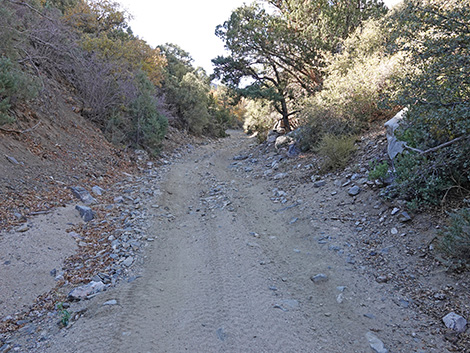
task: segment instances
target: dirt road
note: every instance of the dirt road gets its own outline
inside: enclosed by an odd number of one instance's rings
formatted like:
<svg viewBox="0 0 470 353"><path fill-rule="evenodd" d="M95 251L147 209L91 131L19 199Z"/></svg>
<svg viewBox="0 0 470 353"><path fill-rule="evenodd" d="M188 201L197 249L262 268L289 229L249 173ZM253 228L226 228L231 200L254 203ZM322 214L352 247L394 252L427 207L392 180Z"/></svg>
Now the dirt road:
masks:
<svg viewBox="0 0 470 353"><path fill-rule="evenodd" d="M427 321L402 302L391 286L374 281L353 264L354 245L349 242L353 235L347 225L325 221L321 216L320 197L310 192L285 195L273 179L255 178L232 159L247 150L252 141L240 133L232 132L232 137L202 147L173 164L164 179L160 197L147 201L153 216L150 221L151 236L156 238L145 254L139 277L99 295L90 302L83 318L38 351L45 352L331 352L421 352L446 352L446 348L427 331ZM117 305L102 305L109 300L116 300ZM263 165L268 161L253 161L253 165Z"/></svg>

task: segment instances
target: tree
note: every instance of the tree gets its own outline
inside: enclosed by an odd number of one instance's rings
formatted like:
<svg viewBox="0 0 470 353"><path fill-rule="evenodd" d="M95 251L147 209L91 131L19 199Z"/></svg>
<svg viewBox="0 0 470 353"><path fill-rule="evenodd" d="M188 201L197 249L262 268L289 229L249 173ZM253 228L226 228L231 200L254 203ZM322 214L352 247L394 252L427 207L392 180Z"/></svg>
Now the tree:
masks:
<svg viewBox="0 0 470 353"><path fill-rule="evenodd" d="M377 18L382 16L388 11L382 0L271 0L267 0L267 2L276 7L286 19L291 26L304 35L307 40L317 47L327 51L336 52L342 40L347 38L352 32L366 20L370 18Z"/></svg>
<svg viewBox="0 0 470 353"><path fill-rule="evenodd" d="M65 17L67 21L74 27L79 29L83 32L96 34L102 32L109 32L119 30L124 30L128 28L128 20L130 16L124 11L122 10L119 3L109 0L77 0L75 6L67 9Z"/></svg>
<svg viewBox="0 0 470 353"><path fill-rule="evenodd" d="M212 60L215 66L214 77L221 78L223 83L236 90L241 96L269 100L281 115L286 130L290 131L289 117L297 113L294 106L295 99L304 94L313 93L320 89L322 81L320 69L321 63L317 49L311 45L279 15L272 15L259 5L255 3L249 6L246 5L235 10L228 21L216 28L216 35L224 41L226 49L230 50L230 55L226 57L220 56ZM245 78L250 78L251 83L242 87Z"/></svg>

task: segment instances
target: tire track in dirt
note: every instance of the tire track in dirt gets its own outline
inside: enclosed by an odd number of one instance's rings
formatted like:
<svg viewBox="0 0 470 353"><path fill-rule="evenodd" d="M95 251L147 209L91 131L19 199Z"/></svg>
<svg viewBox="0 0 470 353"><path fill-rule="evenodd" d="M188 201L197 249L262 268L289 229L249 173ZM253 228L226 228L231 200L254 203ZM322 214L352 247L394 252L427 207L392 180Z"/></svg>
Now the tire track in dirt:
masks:
<svg viewBox="0 0 470 353"><path fill-rule="evenodd" d="M346 262L345 258L321 244L318 240L322 235L340 238L350 230L345 226L336 226L315 217L315 209L274 204L269 200L274 183L254 179L230 166L235 155L248 148L249 140L237 133L234 137L200 148L193 154L173 164L162 185L163 195L148 204L159 204L150 223L151 235L157 239L146 253L140 278L102 294L93 300L85 314L48 352L246 352L311 352L316 353L367 352L372 351L364 335L374 330L392 352L420 352L420 347L426 347L426 352L444 352L420 341L414 341L408 336L417 323L414 312L401 310L393 303L385 289ZM329 280L324 283L313 283L309 276L325 272ZM117 299L119 306L103 308L102 303L109 299Z"/></svg>

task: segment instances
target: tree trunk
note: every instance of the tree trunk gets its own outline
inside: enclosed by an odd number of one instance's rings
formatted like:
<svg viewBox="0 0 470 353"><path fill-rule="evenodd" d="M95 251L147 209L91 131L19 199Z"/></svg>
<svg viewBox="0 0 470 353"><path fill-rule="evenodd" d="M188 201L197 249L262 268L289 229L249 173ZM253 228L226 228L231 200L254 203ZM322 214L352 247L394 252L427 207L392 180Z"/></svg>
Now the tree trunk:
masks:
<svg viewBox="0 0 470 353"><path fill-rule="evenodd" d="M285 132L290 132L291 130L289 119L289 114L286 101L284 100L286 99L282 99L281 104L282 122L283 122L284 128L287 131Z"/></svg>

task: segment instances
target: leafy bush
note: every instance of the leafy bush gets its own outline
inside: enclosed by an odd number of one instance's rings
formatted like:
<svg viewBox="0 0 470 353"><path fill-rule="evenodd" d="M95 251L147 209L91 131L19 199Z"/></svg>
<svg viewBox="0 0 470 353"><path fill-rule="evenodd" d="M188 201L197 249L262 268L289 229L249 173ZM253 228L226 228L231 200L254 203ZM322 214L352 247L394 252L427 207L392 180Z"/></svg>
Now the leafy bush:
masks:
<svg viewBox="0 0 470 353"><path fill-rule="evenodd" d="M130 138L134 143L135 147L143 147L149 150L153 153L157 152L166 133L168 125L168 120L157 111L157 101L155 97L155 87L144 72L140 72L136 78L138 90L138 95L134 101L130 104L130 112L132 117L132 121L130 133Z"/></svg>
<svg viewBox="0 0 470 353"><path fill-rule="evenodd" d="M309 127L307 131L313 136L304 136L305 144L311 143L312 148L318 143L324 134L344 135L355 134L367 126L372 120L388 118L393 112L385 106L380 104L381 97L385 95L391 95L394 88L391 83L391 78L399 73L401 54L390 55L385 51L386 35L382 23L377 20L370 20L344 42L341 53L329 57L329 63L325 71L327 75L323 84L323 90L311 98L308 99L301 114L302 119Z"/></svg>
<svg viewBox="0 0 470 353"><path fill-rule="evenodd" d="M396 180L395 188L399 195L405 199L413 202L418 206L438 206L444 201L446 196L450 195L455 196L465 196L467 186L469 181L468 176L470 172L470 164L467 156L470 155L470 148L467 146L454 146L443 150L435 154L428 154L424 155L416 153L408 153L398 156L395 164L397 177Z"/></svg>
<svg viewBox="0 0 470 353"><path fill-rule="evenodd" d="M402 77L398 77L397 84L401 89L395 100L396 104L409 107L405 121L399 133L409 146L422 150L436 149L427 153L412 153L401 158L397 165L398 188L418 203L437 205L448 195L463 197L470 188L470 148L468 142L470 135L470 62L470 30L468 26L470 15L467 2L458 0L411 0L405 2L390 18L391 41L390 46L395 51L401 50L405 54L409 64ZM457 137L463 140L445 147L437 147L449 142L456 142Z"/></svg>
<svg viewBox="0 0 470 353"><path fill-rule="evenodd" d="M31 78L20 70L14 67L10 59L1 56L0 61L0 126L15 121L14 117L9 115L9 110L14 102L14 101L27 99L33 97L36 93L35 84Z"/></svg>
<svg viewBox="0 0 470 353"><path fill-rule="evenodd" d="M243 127L245 132L250 134L257 133L259 138L262 139L266 137L266 132L272 129L278 119L278 114L269 102L263 100L259 100L247 99L245 102L245 106L244 123Z"/></svg>
<svg viewBox="0 0 470 353"><path fill-rule="evenodd" d="M388 171L389 167L387 162L385 161L384 160L381 164L377 161L373 162L369 162L369 166L371 169L368 176L369 180L379 180L383 182L387 177L388 175Z"/></svg>
<svg viewBox="0 0 470 353"><path fill-rule="evenodd" d="M450 221L448 226L440 233L439 244L439 249L459 263L470 263L470 208L464 208L450 214Z"/></svg>
<svg viewBox="0 0 470 353"><path fill-rule="evenodd" d="M326 134L322 139L318 146L318 150L319 154L323 157L322 169L324 172L331 171L339 169L343 169L346 165L350 158L352 153L356 150L355 142L357 137L353 136L337 136L330 134Z"/></svg>

